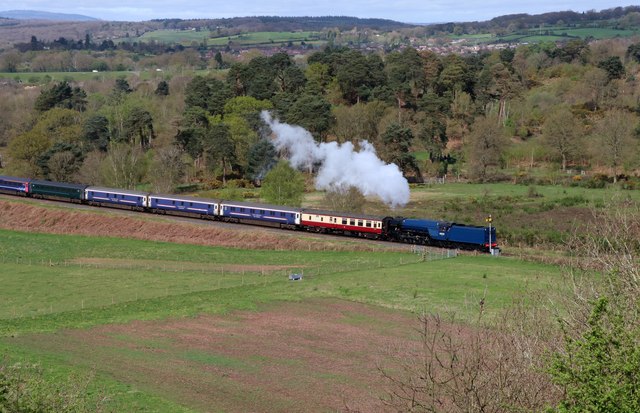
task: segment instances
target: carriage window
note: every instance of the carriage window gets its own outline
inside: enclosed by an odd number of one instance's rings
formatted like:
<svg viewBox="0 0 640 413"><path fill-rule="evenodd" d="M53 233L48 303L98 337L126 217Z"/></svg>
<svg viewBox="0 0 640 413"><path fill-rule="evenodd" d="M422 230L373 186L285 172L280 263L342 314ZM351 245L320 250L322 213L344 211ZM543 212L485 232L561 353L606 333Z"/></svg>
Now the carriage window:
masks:
<svg viewBox="0 0 640 413"><path fill-rule="evenodd" d="M266 213L264 212L266 211L262 210L259 212L263 215Z"/></svg>
<svg viewBox="0 0 640 413"><path fill-rule="evenodd" d="M245 208L240 208L240 212L245 212Z"/></svg>
<svg viewBox="0 0 640 413"><path fill-rule="evenodd" d="M355 220L351 219L350 221L350 225L355 226Z"/></svg>
<svg viewBox="0 0 640 413"><path fill-rule="evenodd" d="M320 221L323 222L323 217L322 218L321 216Z"/></svg>
<svg viewBox="0 0 640 413"><path fill-rule="evenodd" d="M358 220L358 226L363 226L363 221L362 220Z"/></svg>
<svg viewBox="0 0 640 413"><path fill-rule="evenodd" d="M342 224L345 225L347 224L347 219L345 218L342 219Z"/></svg>
<svg viewBox="0 0 640 413"><path fill-rule="evenodd" d="M366 227L370 228L372 226L370 221L366 221Z"/></svg>

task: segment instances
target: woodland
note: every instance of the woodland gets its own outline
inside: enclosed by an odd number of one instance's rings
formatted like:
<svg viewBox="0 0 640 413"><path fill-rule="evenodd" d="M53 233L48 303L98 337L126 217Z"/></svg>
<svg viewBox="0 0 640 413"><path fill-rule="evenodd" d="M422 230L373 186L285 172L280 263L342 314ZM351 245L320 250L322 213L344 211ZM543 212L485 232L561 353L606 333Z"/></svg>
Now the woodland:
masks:
<svg viewBox="0 0 640 413"><path fill-rule="evenodd" d="M259 183L278 158L258 114L267 109L283 122L303 126L319 141L371 142L384 162L396 163L413 183L446 176L460 180L547 183L569 182L578 185L603 185L620 181L634 188L638 165L638 68L640 44L631 39L612 39L590 42L575 40L562 44L532 44L472 55L441 55L408 47L387 54L367 53L335 45L294 58L286 53L245 53L241 58L219 52L210 57L192 49L150 55L133 51L55 50L30 51L6 50L0 57L0 65L5 69L29 67L35 71L27 82L17 82L8 74L2 84L0 139L3 173L132 188L146 183L164 192L185 184L214 189L233 179L243 186ZM96 71L88 78L76 81L72 72L54 79L48 72L63 72L72 66L81 71ZM125 72L108 72L113 67Z"/></svg>

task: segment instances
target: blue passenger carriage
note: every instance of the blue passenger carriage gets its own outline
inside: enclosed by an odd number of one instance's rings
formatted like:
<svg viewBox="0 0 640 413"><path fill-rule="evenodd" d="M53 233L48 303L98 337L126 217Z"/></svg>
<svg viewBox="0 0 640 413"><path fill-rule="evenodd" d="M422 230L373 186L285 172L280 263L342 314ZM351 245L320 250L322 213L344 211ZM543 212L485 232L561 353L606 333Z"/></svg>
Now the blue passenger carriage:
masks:
<svg viewBox="0 0 640 413"><path fill-rule="evenodd" d="M178 215L194 215L199 217L212 219L219 215L219 200L188 196L168 195L161 195L153 194L149 196L149 207L153 212L158 213Z"/></svg>
<svg viewBox="0 0 640 413"><path fill-rule="evenodd" d="M29 192L29 185L32 179L8 176L4 176L0 175L0 192L9 194L14 195L19 195L26 196Z"/></svg>
<svg viewBox="0 0 640 413"><path fill-rule="evenodd" d="M231 222L240 222L257 223L265 225L294 229L300 225L301 212L300 208L241 202L235 201L222 201L220 205L220 215L223 220Z"/></svg>
<svg viewBox="0 0 640 413"><path fill-rule="evenodd" d="M143 210L148 204L149 193L139 191L90 186L85 189L85 200L92 205L116 206L139 210Z"/></svg>

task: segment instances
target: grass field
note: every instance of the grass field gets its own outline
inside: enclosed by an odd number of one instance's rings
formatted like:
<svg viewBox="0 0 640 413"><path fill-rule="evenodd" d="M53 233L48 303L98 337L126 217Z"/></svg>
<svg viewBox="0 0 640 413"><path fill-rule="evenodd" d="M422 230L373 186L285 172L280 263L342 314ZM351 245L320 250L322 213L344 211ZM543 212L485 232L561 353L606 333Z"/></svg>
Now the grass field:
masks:
<svg viewBox="0 0 640 413"><path fill-rule="evenodd" d="M181 44L186 46L190 45L194 42L201 43L205 43L210 46L225 46L230 43L244 46L287 43L292 42L298 43L302 41L308 42L313 40L317 33L308 31L292 32L253 32L230 36L217 36L215 33L207 31L183 30L157 30L155 31L147 32L140 36L139 40L144 41L155 41L165 43L170 43Z"/></svg>
<svg viewBox="0 0 640 413"><path fill-rule="evenodd" d="M584 39L588 38L599 39L603 39L619 37L629 37L638 35L639 30L625 30L602 27L569 27L555 26L530 29L524 32L519 32L501 36L485 33L469 35L464 35L448 36L452 39L465 39L473 43L479 44L484 43L504 42L533 43L549 41L566 41L572 39Z"/></svg>
<svg viewBox="0 0 640 413"><path fill-rule="evenodd" d="M121 71L87 72L26 72L16 73L0 72L0 79L10 79L28 84L48 84L54 82L68 81L79 82L91 80L99 81L103 81L107 80L112 81L119 78L124 78L130 81L133 79L144 81L154 79L162 79L175 74L169 69L164 69L161 73L154 70L132 71ZM205 70L181 71L180 73L186 75L200 75L205 76L214 70Z"/></svg>
<svg viewBox="0 0 640 413"><path fill-rule="evenodd" d="M470 255L424 261L408 247L406 252L316 251L261 251L112 238L27 233L1 230L0 237L0 353L10 361L40 362L51 381L67 376L92 374L90 398L108 392L111 411L175 412L180 411L324 411L340 409L346 399L365 411L381 411L376 394L382 391L374 366L385 357L381 349L415 340L412 334L416 312L455 312L461 319L474 320L482 297L489 315L508 305L512 296L557 285L562 275L556 267L509 258ZM290 282L287 276L292 271L305 273L302 281Z"/></svg>

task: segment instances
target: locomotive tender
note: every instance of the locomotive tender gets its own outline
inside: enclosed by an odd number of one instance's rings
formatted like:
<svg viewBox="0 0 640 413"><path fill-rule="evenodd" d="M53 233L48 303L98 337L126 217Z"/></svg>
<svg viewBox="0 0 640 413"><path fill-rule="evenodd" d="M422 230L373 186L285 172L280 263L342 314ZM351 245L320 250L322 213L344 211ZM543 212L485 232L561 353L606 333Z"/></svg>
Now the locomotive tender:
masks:
<svg viewBox="0 0 640 413"><path fill-rule="evenodd" d="M280 228L359 237L423 245L474 250L489 252L497 248L496 227L473 226L441 221L395 217L382 217L353 213L329 211L255 203L210 199L190 196L154 194L146 192L48 181L0 175L0 192L12 195L60 200L97 206L117 207L146 212L177 215L229 222L262 225Z"/></svg>

